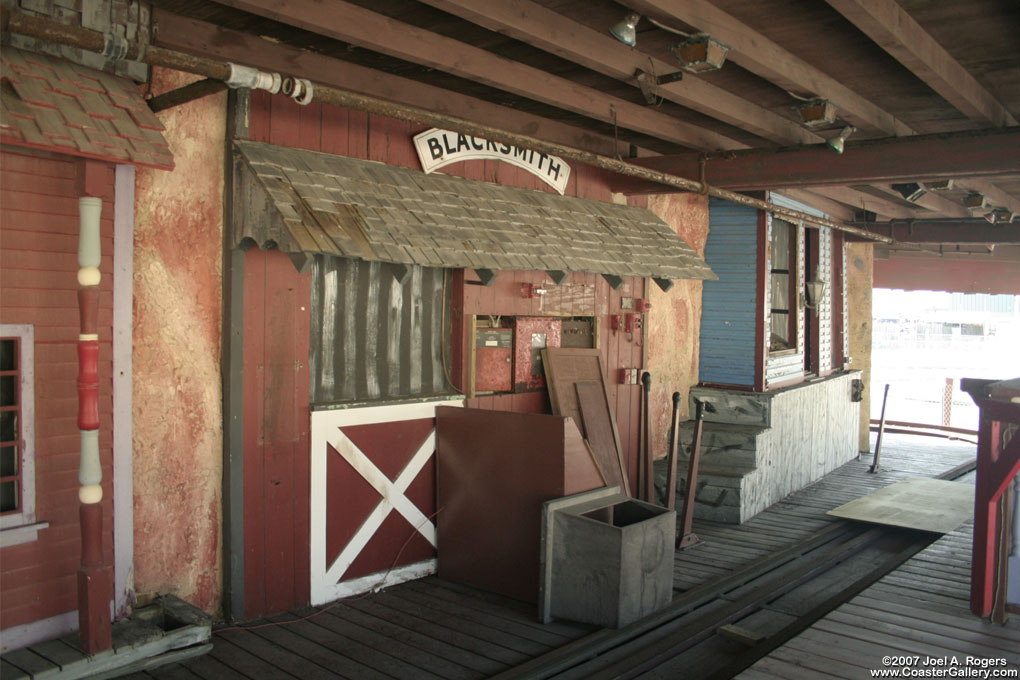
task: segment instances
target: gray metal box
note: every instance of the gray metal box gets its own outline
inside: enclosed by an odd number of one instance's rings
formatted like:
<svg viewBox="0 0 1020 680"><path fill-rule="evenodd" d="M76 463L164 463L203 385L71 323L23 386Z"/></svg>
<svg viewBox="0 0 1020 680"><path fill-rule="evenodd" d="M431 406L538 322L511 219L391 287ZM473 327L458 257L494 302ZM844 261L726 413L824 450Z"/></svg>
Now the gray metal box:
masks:
<svg viewBox="0 0 1020 680"><path fill-rule="evenodd" d="M676 512L634 499L619 492L618 486L586 492L546 502L543 507L542 546L539 603L539 618L546 623L556 617L614 628L625 626L660 609L671 601L672 595Z"/></svg>

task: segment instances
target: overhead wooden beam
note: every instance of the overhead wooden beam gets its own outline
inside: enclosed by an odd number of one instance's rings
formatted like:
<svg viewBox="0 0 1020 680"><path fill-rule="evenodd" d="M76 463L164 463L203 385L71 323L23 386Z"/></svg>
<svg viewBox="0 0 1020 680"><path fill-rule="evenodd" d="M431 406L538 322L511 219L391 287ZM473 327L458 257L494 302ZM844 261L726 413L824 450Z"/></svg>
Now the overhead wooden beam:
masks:
<svg viewBox="0 0 1020 680"><path fill-rule="evenodd" d="M942 47L894 0L827 0L831 6L970 119L995 126L1017 125L1016 119L955 59Z"/></svg>
<svg viewBox="0 0 1020 680"><path fill-rule="evenodd" d="M937 194L926 192L918 198L908 202L930 212L932 217L970 218L972 216L969 210L963 206ZM872 189L884 193L894 200L905 200L897 190L888 185L882 184L874 184Z"/></svg>
<svg viewBox="0 0 1020 680"><path fill-rule="evenodd" d="M812 190L817 193L836 201L843 203L857 210L870 211L883 218L896 219L908 219L917 218L927 211L902 205L902 203L863 192L850 187L836 186L827 186L814 189Z"/></svg>
<svg viewBox="0 0 1020 680"><path fill-rule="evenodd" d="M991 181L977 178L961 179L958 183L960 187L983 194L987 198L990 205L996 207L1001 207L1009 210L1012 212L1020 214L1020 198L1013 196L991 183Z"/></svg>
<svg viewBox="0 0 1020 680"><path fill-rule="evenodd" d="M861 129L896 136L907 135L913 131L909 126L820 70L799 58L737 19L718 8L708 0L624 0L624 4L639 12L665 22L681 21L709 34L731 47L727 59L787 90L799 93L810 93L830 100L838 106L842 118Z"/></svg>
<svg viewBox="0 0 1020 680"><path fill-rule="evenodd" d="M705 178L712 185L735 190L752 190L907 181L929 181L939 179L1020 174L1020 128L1011 128L894 138L847 143L843 154L837 154L824 145L738 151L705 159ZM633 159L635 164L694 179L699 178L701 155L692 153ZM661 189L621 177L613 179L612 190L624 193L659 193Z"/></svg>
<svg viewBox="0 0 1020 680"><path fill-rule="evenodd" d="M160 46L293 75L312 74L317 82L358 92L380 96L399 103L431 110L480 123L497 120L507 130L605 155L614 156L627 153L627 145L590 131L474 98L434 86L256 37L250 34L219 27L212 24L176 15L157 8L152 15L159 28L154 42Z"/></svg>
<svg viewBox="0 0 1020 680"><path fill-rule="evenodd" d="M291 0L282 4L274 0L219 0L223 4L413 63L423 65L584 116L680 145L703 150L747 148L745 144L715 132L686 123L652 108L630 102L484 50L339 0L323 3L316 0Z"/></svg>
<svg viewBox="0 0 1020 680"><path fill-rule="evenodd" d="M516 0L512 3L469 0L422 0L427 4L576 63L603 74L634 85L636 71L652 72L660 76L679 70L675 63L668 63L620 43L605 31L597 31L530 0ZM822 138L804 127L767 109L697 77L688 77L679 81L660 85L655 89L658 96L740 128L771 141L786 144L805 144L821 142Z"/></svg>
<svg viewBox="0 0 1020 680"><path fill-rule="evenodd" d="M855 225L876 234L890 237L900 243L927 244L979 244L1020 245L1020 224L993 225L982 219L975 220L929 221L921 220L904 222L878 223L855 223Z"/></svg>

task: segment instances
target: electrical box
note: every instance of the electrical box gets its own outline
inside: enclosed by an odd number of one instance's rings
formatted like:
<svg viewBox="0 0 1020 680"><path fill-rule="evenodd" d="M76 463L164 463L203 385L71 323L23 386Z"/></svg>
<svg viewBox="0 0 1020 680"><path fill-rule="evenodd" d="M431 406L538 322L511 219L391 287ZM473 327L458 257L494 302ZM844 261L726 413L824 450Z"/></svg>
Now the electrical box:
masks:
<svg viewBox="0 0 1020 680"><path fill-rule="evenodd" d="M531 391L544 388L546 384L541 358L541 349L561 346L562 332L562 319L552 317L516 317L515 322L514 344L513 391L518 392Z"/></svg>
<svg viewBox="0 0 1020 680"><path fill-rule="evenodd" d="M494 391L507 392L512 389L512 346L513 330L509 328L478 328L476 332L475 342L476 362L475 391L480 392Z"/></svg>

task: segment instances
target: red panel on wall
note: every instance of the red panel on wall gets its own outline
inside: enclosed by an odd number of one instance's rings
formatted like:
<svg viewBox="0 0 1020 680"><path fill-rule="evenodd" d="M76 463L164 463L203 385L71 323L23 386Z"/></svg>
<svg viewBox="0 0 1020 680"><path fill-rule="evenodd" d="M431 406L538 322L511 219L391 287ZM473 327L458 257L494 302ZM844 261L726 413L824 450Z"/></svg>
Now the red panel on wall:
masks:
<svg viewBox="0 0 1020 680"><path fill-rule="evenodd" d="M99 308L98 404L100 453L103 475L103 543L105 564L113 566L112 447L112 281L114 169L111 165L65 157L1 150L0 161L0 323L34 325L35 457L35 520L49 523L35 541L4 548L0 562L0 621L5 629L75 610L78 606L76 576L80 561L78 478L80 438L77 422L77 349L79 329L77 289L78 196L91 195L103 198L100 235L102 252Z"/></svg>
<svg viewBox="0 0 1020 680"><path fill-rule="evenodd" d="M245 613L250 616L285 610L309 600L309 404L308 362L309 340L309 277L298 274L289 258L281 252L251 249L246 255L245 270L244 391Z"/></svg>
<svg viewBox="0 0 1020 680"><path fill-rule="evenodd" d="M546 384L541 358L541 350L545 348L557 348L561 346L562 324L560 318L540 317L519 317L515 320L514 337L514 391L521 392L544 388Z"/></svg>

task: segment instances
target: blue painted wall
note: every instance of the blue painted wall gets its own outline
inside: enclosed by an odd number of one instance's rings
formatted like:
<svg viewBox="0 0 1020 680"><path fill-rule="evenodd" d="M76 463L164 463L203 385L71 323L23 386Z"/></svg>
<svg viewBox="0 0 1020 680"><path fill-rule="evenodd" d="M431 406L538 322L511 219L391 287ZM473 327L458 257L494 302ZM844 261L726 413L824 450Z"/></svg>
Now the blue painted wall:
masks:
<svg viewBox="0 0 1020 680"><path fill-rule="evenodd" d="M705 260L720 279L704 282L700 342L700 359L699 380L703 382L749 386L754 386L756 319L757 222L759 217L757 209L711 198L709 219L710 227L705 249Z"/></svg>

